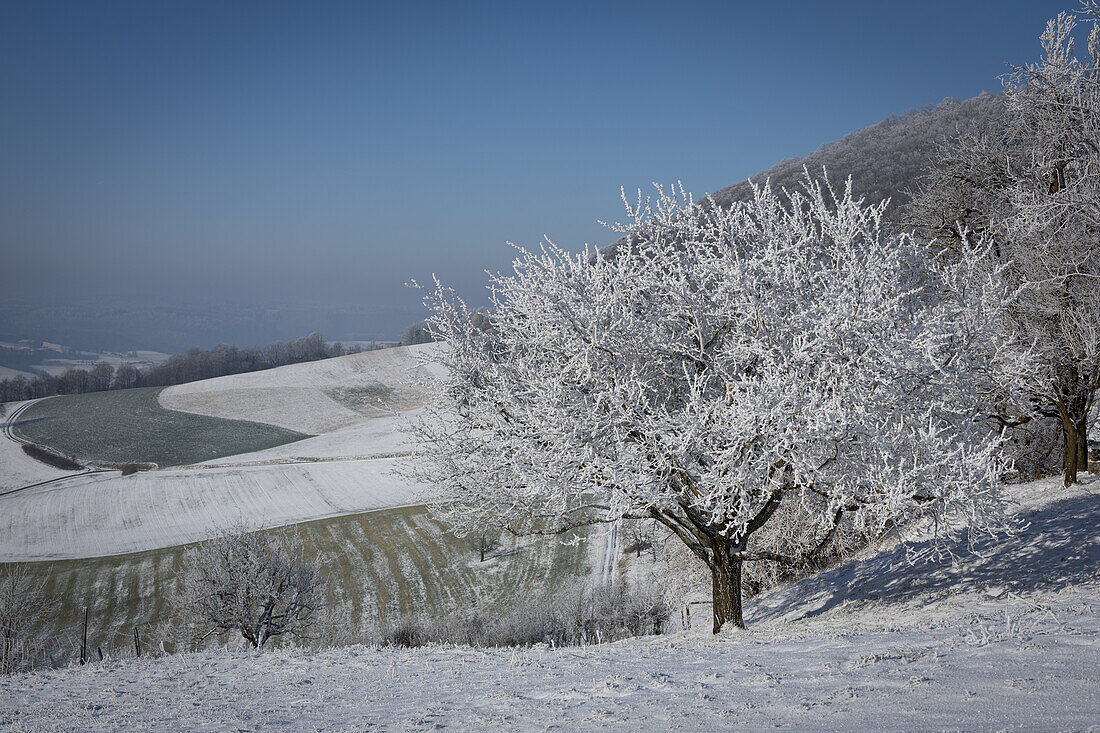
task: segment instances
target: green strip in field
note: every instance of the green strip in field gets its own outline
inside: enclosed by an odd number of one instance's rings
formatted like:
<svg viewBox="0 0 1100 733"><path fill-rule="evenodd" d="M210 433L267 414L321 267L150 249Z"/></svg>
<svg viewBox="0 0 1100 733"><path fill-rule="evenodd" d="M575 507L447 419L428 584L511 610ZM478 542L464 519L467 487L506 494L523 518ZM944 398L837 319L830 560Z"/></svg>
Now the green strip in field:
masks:
<svg viewBox="0 0 1100 733"><path fill-rule="evenodd" d="M165 409L156 398L163 388L153 387L53 397L31 404L19 417L12 429L19 437L86 461L117 463L155 463L162 467L195 463L211 459L257 451L300 440L309 436L282 428L259 423L205 416Z"/></svg>

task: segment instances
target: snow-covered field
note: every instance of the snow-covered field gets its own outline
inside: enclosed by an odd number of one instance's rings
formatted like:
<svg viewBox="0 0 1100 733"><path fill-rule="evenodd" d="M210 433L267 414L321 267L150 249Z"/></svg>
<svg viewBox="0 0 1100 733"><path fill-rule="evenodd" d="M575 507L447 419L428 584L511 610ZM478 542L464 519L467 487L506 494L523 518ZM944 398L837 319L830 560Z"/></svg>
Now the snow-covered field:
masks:
<svg viewBox="0 0 1100 733"><path fill-rule="evenodd" d="M160 394L160 402L165 408L217 417L255 421L314 435L326 433L360 423L365 419L385 415L389 409L406 410L421 406L423 399L422 380L431 376L417 361L417 355L438 346L427 345L390 348L255 372L222 377L169 387Z"/></svg>
<svg viewBox="0 0 1100 733"><path fill-rule="evenodd" d="M27 369L58 376L71 368L90 369L100 362L105 362L116 368L124 364L128 364L143 368L157 365L167 360L171 354L148 350L129 351L124 353L116 352L93 352L48 342L10 341L2 341L0 348L26 351L38 350L38 363L27 365ZM30 380L37 375L31 371L22 371L0 365L0 379L22 375ZM55 352L55 357L48 356L50 351Z"/></svg>
<svg viewBox="0 0 1100 733"><path fill-rule="evenodd" d="M0 366L0 379L6 379L21 376L27 379L33 379L36 375L30 372L22 371L1 365Z"/></svg>
<svg viewBox="0 0 1100 733"><path fill-rule="evenodd" d="M421 502L427 497L422 488L392 474L395 456L406 448L394 414L377 406L380 398L388 408L415 411L422 401L422 380L431 376L416 357L436 345L375 351L170 387L159 394L161 403L170 409L232 419L250 420L322 435L270 449L210 461L206 464L151 471L124 477L117 472L71 475L32 460L11 440L0 440L0 492L68 475L63 481L0 496L0 562L103 556L161 548L199 540L239 519L256 527L270 527Z"/></svg>
<svg viewBox="0 0 1100 733"><path fill-rule="evenodd" d="M192 467L151 471L122 476L117 472L85 474L0 497L0 562L104 556L173 546L200 540L238 521L253 527L273 527L316 519L404 505L419 501L419 488L390 473L394 459L375 459L272 464L234 467Z"/></svg>
<svg viewBox="0 0 1100 733"><path fill-rule="evenodd" d="M0 436L0 496L6 491L66 476L73 476L74 472L55 468L33 458L23 452L21 443L7 437L5 428ZM0 423L6 423L26 402L7 403L7 413L0 418Z"/></svg>
<svg viewBox="0 0 1100 733"><path fill-rule="evenodd" d="M475 607L488 613L513 607L519 599L543 595L588 576L595 561L590 543L566 543L555 537L518 538L504 533L497 548L480 563L476 540L457 537L424 507L405 507L337 517L295 525L293 532L302 538L308 558L319 558L325 570L327 605L339 615L341 627L374 631L410 613L444 614ZM164 636L181 580L179 573L186 547L173 547L124 555L33 563L26 568L46 583L46 593L61 600L55 617L26 632L31 636L50 639L61 654L73 654L78 648L84 605L89 610L89 643L109 654L132 655L132 636L135 626L152 647Z"/></svg>
<svg viewBox="0 0 1100 733"><path fill-rule="evenodd" d="M205 461L202 465L242 465L281 461L306 461L387 457L404 452L408 449L408 436L398 429L399 420L404 419L388 414L379 417L363 419L359 422L325 434L260 451ZM416 409L404 414L411 417L416 414Z"/></svg>
<svg viewBox="0 0 1100 733"><path fill-rule="evenodd" d="M228 651L99 663L85 667L0 678L0 725L15 730L210 730L337 730L375 726L398 728L641 729L954 730L1089 730L1100 724L1100 482L1095 478L1068 492L1048 480L1015 490L1024 523L1016 535L985 547L980 555L960 554L956 564L908 565L903 548L890 548L750 600L748 607L749 630L711 637L700 628L587 648L482 649L437 647L414 650L353 647L317 652L287 650L258 654Z"/></svg>

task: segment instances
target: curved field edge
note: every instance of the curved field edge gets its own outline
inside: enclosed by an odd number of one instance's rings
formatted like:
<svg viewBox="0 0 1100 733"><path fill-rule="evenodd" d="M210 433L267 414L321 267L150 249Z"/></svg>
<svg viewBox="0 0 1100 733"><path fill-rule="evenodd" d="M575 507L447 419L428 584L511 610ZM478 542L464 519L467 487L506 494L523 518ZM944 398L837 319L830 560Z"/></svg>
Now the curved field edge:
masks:
<svg viewBox="0 0 1100 733"><path fill-rule="evenodd" d="M17 437L87 462L118 464L131 463L154 463L162 467L190 464L212 459L262 450L301 440L311 436L287 429L255 422L212 417L166 409L157 400L162 387L152 387L46 398L28 406L10 428Z"/></svg>
<svg viewBox="0 0 1100 733"><path fill-rule="evenodd" d="M501 545L482 564L474 539L457 537L422 505L325 519L263 531L272 533L299 532L305 539L308 559L321 559L328 582L328 604L353 632L373 632L408 614L440 614L468 608L502 610L531 595L554 590L589 573L589 550L585 543L568 544L559 538L516 538L508 535L500 536ZM130 653L135 626L150 644L170 637L171 598L179 587L183 555L190 544L130 554L95 558L7 564L29 568L35 576L47 578L47 594L60 598L60 612L55 620L34 633L55 639L66 650L78 641L83 605L89 608L89 647Z"/></svg>

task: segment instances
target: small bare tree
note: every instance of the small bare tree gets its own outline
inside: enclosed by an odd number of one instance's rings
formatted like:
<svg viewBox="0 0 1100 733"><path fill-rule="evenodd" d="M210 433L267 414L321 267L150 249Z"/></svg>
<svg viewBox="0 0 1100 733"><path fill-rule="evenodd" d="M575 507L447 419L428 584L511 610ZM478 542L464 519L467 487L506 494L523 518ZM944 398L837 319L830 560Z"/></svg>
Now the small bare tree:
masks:
<svg viewBox="0 0 1100 733"><path fill-rule="evenodd" d="M479 553L480 558L480 562L485 562L488 554L499 548L501 543L498 535L487 528L483 528L481 532L476 534L475 541L476 549Z"/></svg>
<svg viewBox="0 0 1100 733"><path fill-rule="evenodd" d="M35 655L36 649L28 647L32 634L55 614L58 600L47 592L48 576L34 574L24 565L7 565L0 569L0 674L8 674L28 669L34 666L30 661Z"/></svg>
<svg viewBox="0 0 1100 733"><path fill-rule="evenodd" d="M323 578L317 565L306 560L303 543L299 535L286 532L247 532L240 526L190 548L184 557L181 609L190 620L194 642L199 643L212 636L236 630L254 648L261 648L272 638L288 634L305 641L317 616L324 606Z"/></svg>
<svg viewBox="0 0 1100 733"><path fill-rule="evenodd" d="M627 553L635 553L639 560L642 556L643 551L648 551L655 561L657 557L657 544L659 540L657 525L654 521L643 519L639 520L624 520L623 525L624 548Z"/></svg>

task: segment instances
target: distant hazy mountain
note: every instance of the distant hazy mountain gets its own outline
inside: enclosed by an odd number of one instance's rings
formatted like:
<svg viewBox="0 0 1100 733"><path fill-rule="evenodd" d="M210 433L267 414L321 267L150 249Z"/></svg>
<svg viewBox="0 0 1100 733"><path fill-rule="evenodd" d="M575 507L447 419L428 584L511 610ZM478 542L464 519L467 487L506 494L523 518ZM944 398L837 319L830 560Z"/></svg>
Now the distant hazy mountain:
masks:
<svg viewBox="0 0 1100 733"><path fill-rule="evenodd" d="M712 197L721 206L728 206L731 202L748 200L752 197L750 181L761 186L769 180L773 188L796 189L802 180L804 167L812 176L819 177L824 169L835 188L842 189L847 177L852 176L854 192L873 202L890 199L887 215L888 224L901 223L911 192L918 187L921 178L934 159L940 144L961 133L980 133L997 124L1002 107L1001 97L984 92L968 100L946 99L938 104L888 117L877 124L849 134L837 141L825 144L807 156L786 159L744 181L733 184L713 193ZM620 239L600 250L602 256L611 256L624 240Z"/></svg>
<svg viewBox="0 0 1100 733"><path fill-rule="evenodd" d="M891 198L890 212L896 221L909 199L908 191L915 188L921 175L932 161L938 145L959 132L978 132L994 125L1002 106L1001 98L987 92L968 100L946 99L939 104L889 117L877 124L849 134L837 141L823 145L805 157L786 159L752 177L754 183L761 185L770 178L772 186L792 188L798 185L805 166L812 175L820 175L823 167L827 170L829 179L839 188L850 174L855 192L875 201ZM714 192L713 197L721 205L751 198L749 181L743 181Z"/></svg>

